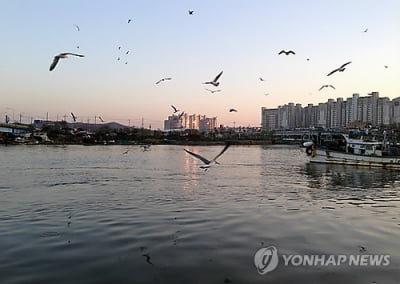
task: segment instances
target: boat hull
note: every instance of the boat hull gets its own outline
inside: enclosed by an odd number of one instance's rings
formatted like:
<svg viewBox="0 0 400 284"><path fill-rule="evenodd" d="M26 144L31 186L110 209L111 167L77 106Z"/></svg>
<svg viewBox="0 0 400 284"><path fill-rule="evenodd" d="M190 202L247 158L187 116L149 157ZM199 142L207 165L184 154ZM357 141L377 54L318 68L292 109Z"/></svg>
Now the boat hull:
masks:
<svg viewBox="0 0 400 284"><path fill-rule="evenodd" d="M400 156L372 156L358 155L349 153L318 149L314 149L310 157L310 163L322 163L333 164L352 165L359 166L378 167L396 169L400 169Z"/></svg>

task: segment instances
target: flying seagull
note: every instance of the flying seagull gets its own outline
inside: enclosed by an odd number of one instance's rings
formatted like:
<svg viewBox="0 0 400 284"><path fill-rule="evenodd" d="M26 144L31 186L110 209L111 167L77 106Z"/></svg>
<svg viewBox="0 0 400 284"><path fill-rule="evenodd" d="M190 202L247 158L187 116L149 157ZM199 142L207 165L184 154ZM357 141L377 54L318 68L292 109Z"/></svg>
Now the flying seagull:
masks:
<svg viewBox="0 0 400 284"><path fill-rule="evenodd" d="M170 106L174 109L174 113L178 112L179 110L173 105Z"/></svg>
<svg viewBox="0 0 400 284"><path fill-rule="evenodd" d="M81 31L80 30L79 26L75 24L74 26L77 28L77 31Z"/></svg>
<svg viewBox="0 0 400 284"><path fill-rule="evenodd" d="M185 112L183 111L178 115L178 119L181 119Z"/></svg>
<svg viewBox="0 0 400 284"><path fill-rule="evenodd" d="M231 112L237 112L237 110L233 108L232 108L228 111Z"/></svg>
<svg viewBox="0 0 400 284"><path fill-rule="evenodd" d="M71 115L74 121L75 123L77 119L77 117L73 114L75 113L71 112Z"/></svg>
<svg viewBox="0 0 400 284"><path fill-rule="evenodd" d="M153 264L150 259L152 258L147 254L142 254L142 256L146 257L146 262L152 265L153 265Z"/></svg>
<svg viewBox="0 0 400 284"><path fill-rule="evenodd" d="M388 68L388 65L384 65L385 68Z"/></svg>
<svg viewBox="0 0 400 284"><path fill-rule="evenodd" d="M205 90L206 90L212 93L212 94L216 92L220 92L221 90L220 89L216 90L211 90L206 88Z"/></svg>
<svg viewBox="0 0 400 284"><path fill-rule="evenodd" d="M163 81L170 80L173 78L163 78L159 80L154 84L158 84Z"/></svg>
<svg viewBox="0 0 400 284"><path fill-rule="evenodd" d="M100 121L103 122L105 121L103 120L102 117L99 116Z"/></svg>
<svg viewBox="0 0 400 284"><path fill-rule="evenodd" d="M211 167L213 163L218 164L217 159L218 158L229 148L230 144L228 143L227 143L220 153L211 160L209 160L200 155L196 153L194 153L186 149L184 149L184 151L203 162L203 165L200 166L200 168L206 171L207 170Z"/></svg>
<svg viewBox="0 0 400 284"><path fill-rule="evenodd" d="M368 28L363 31L365 34L368 30Z"/></svg>
<svg viewBox="0 0 400 284"><path fill-rule="evenodd" d="M320 92L323 88L327 87L326 88L330 87L334 89L336 88L332 85L324 85L320 87L322 88L319 89Z"/></svg>
<svg viewBox="0 0 400 284"><path fill-rule="evenodd" d="M205 82L202 84L211 84L216 87L219 85L219 82L217 82L221 75L222 75L223 71L222 71L212 80L214 81Z"/></svg>
<svg viewBox="0 0 400 284"><path fill-rule="evenodd" d="M338 68L332 71L328 74L326 75L329 76L338 71L341 72L343 72L345 70L345 66L351 63L351 62L352 61L348 62L342 65Z"/></svg>
<svg viewBox="0 0 400 284"><path fill-rule="evenodd" d="M193 15L194 11L193 10L189 10L188 13L189 15Z"/></svg>
<svg viewBox="0 0 400 284"><path fill-rule="evenodd" d="M126 22L130 23L131 21L131 19L127 19L129 20Z"/></svg>
<svg viewBox="0 0 400 284"><path fill-rule="evenodd" d="M277 54L280 55L283 53L286 55L293 54L294 56L295 52L291 50L288 51L282 50Z"/></svg>
<svg viewBox="0 0 400 284"><path fill-rule="evenodd" d="M70 55L81 57L84 57L84 55L72 53L61 53L59 54L54 57L53 61L50 66L49 70L52 71L56 66L60 58L67 58L69 54Z"/></svg>
<svg viewBox="0 0 400 284"><path fill-rule="evenodd" d="M259 77L259 80L263 82L265 82L265 80L261 77Z"/></svg>

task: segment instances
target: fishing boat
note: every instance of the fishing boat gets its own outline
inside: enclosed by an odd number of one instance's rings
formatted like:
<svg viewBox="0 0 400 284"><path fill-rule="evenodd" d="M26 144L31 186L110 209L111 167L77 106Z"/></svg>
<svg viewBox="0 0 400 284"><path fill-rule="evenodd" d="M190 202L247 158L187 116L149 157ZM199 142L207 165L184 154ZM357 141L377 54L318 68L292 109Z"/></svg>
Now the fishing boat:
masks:
<svg viewBox="0 0 400 284"><path fill-rule="evenodd" d="M302 143L305 149L305 153L310 157L310 163L318 163L337 164L363 166L374 167L379 167L395 169L400 169L400 149L399 145L394 145L386 140L386 131L383 134L383 139L378 139L369 135L365 135L358 133L355 136L354 133L335 133L331 135L325 135L325 137Z"/></svg>

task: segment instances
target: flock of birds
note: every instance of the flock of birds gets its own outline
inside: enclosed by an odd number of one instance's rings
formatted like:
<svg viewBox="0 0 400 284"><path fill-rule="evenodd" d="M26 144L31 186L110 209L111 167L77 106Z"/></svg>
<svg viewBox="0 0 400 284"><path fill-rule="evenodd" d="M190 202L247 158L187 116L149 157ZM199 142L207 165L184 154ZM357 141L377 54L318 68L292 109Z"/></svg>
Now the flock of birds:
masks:
<svg viewBox="0 0 400 284"><path fill-rule="evenodd" d="M203 162L201 168L206 170L214 163L218 164L217 159L228 149L229 145L227 144L223 149L217 156L210 160L209 160L198 154L190 151L186 149L184 149L187 153ZM49 68L50 71L53 71L59 63L60 59L68 58L68 56L83 57L86 55L70 52L64 52L54 56L54 57ZM220 79L223 74L223 71L220 71L212 80L203 82L202 84L211 86L217 88L220 84ZM328 73L326 76L330 76L338 72L344 72L348 66L353 61L348 61L337 68ZM185 113L184 111L180 112L178 108L171 104L174 116L176 114L177 119L181 119ZM296 55L296 51L283 49L277 53L279 55ZM325 88L330 88L334 90L337 88L330 84L326 84L321 86L318 90L319 92ZM157 85L163 82L172 80L172 77L165 77L156 81L155 84ZM204 89L212 94L217 93L223 91L220 89L214 89L206 88ZM237 112L238 110L234 108L230 108L228 112ZM71 111L71 115L75 123L76 121L76 116ZM187 10L189 15L193 15L195 11L191 10ZM263 77L259 77L260 82L267 82ZM80 31L80 27L76 24L75 26L78 32ZM128 50L123 53L127 56L130 51ZM150 149L150 147L146 147L142 149L146 151ZM132 19L128 19L127 22L128 24L132 22ZM365 34L368 30L368 29L362 30ZM117 59L119 62L121 59L121 55ZM119 46L117 50L122 51L120 46ZM103 123L104 121L100 116L99 118ZM268 93L263 94L268 97L269 93ZM385 69L389 66L384 65ZM311 59L307 58L307 62ZM127 150L124 154L128 154ZM127 64L127 61L124 63ZM176 113L181 112L178 114Z"/></svg>

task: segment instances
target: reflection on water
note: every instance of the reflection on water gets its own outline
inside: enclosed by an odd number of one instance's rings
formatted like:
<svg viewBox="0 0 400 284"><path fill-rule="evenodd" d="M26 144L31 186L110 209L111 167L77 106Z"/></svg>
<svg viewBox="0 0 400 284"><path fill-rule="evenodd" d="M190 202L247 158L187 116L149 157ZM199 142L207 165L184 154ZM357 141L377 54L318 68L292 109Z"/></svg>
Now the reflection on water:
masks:
<svg viewBox="0 0 400 284"><path fill-rule="evenodd" d="M79 146L51 147L0 147L0 283L7 283L224 283L292 283L294 279L304 283L398 283L399 275L400 248L398 244L400 225L399 173L387 170L308 164L306 156L296 147L268 146L232 146L219 160L220 164L205 172L199 168L200 162L184 152L183 146L153 146L151 151L142 152L139 147L131 146L129 153L122 155L127 147ZM254 255L260 246L276 245L280 253L325 254L360 253L360 247L365 248L365 253L393 254L393 265L386 267L338 267L299 268L279 266L271 275L259 276L254 265ZM222 147L189 147L207 157L213 157Z"/></svg>
<svg viewBox="0 0 400 284"><path fill-rule="evenodd" d="M395 171L386 169L359 167L338 165L320 164L309 163L305 167L305 171L308 177L309 188L314 190L309 190L314 199L333 199L339 201L350 201L350 204L359 205L368 205L384 207L396 206L400 198L400 171Z"/></svg>
<svg viewBox="0 0 400 284"><path fill-rule="evenodd" d="M388 188L394 188L400 185L400 171L386 169L362 167L327 164L308 163L306 166L306 172L309 177L310 185L312 187L322 187L329 190L339 190L343 188L379 189Z"/></svg>

